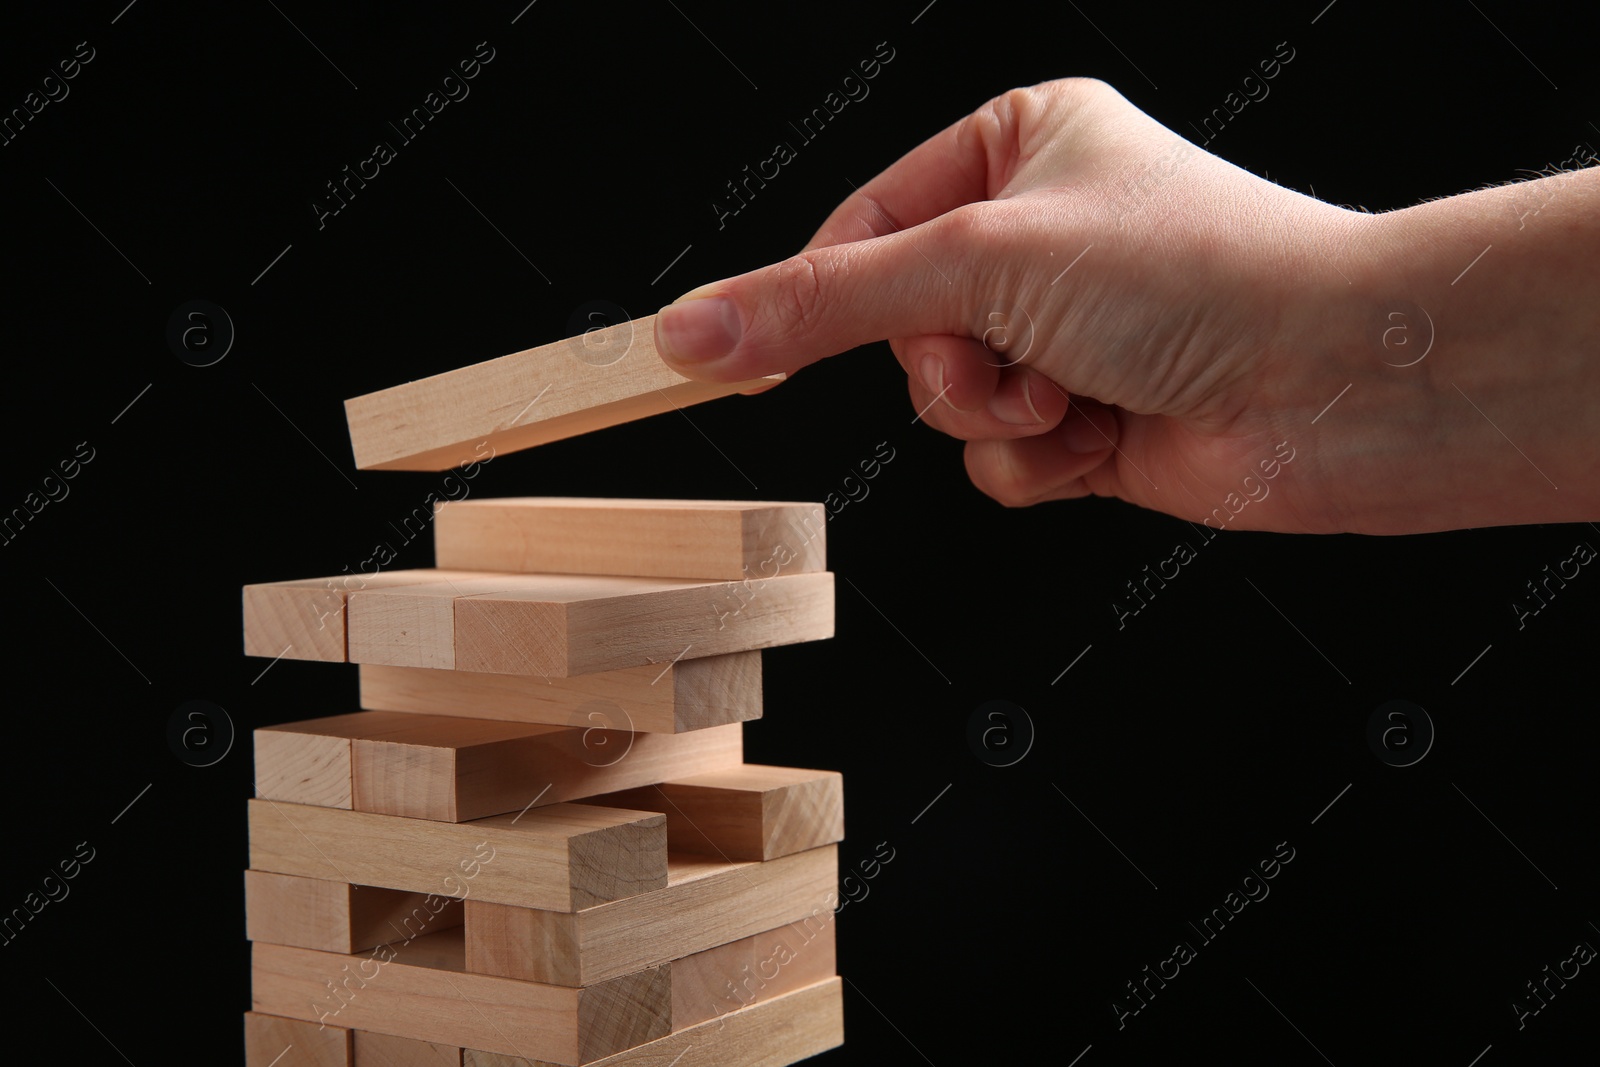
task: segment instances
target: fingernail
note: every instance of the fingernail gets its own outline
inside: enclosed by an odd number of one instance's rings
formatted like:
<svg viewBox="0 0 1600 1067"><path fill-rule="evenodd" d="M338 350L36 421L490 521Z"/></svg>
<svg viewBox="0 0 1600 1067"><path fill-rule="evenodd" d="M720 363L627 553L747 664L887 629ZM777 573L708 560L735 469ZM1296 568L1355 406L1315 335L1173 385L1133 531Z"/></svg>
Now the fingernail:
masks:
<svg viewBox="0 0 1600 1067"><path fill-rule="evenodd" d="M1075 408L1068 416L1062 431L1062 439L1065 446L1070 452L1077 454L1090 454L1103 451L1111 447L1114 443L1085 413Z"/></svg>
<svg viewBox="0 0 1600 1067"><path fill-rule="evenodd" d="M925 388L936 397L943 393L945 388L943 380L942 363L936 356L929 354L924 356L919 365L920 378Z"/></svg>
<svg viewBox="0 0 1600 1067"><path fill-rule="evenodd" d="M726 297L715 296L686 300L662 308L658 314L655 331L659 354L676 362L687 364L708 362L727 356L737 345L743 333L738 311L732 300Z"/></svg>
<svg viewBox="0 0 1600 1067"><path fill-rule="evenodd" d="M1038 425L1046 421L1038 412L1033 399L1034 375L1028 374L1023 377L1021 384L1022 404L1018 404L1013 400L1003 400L998 396L991 401L990 408L991 413L1000 420L1013 425Z"/></svg>

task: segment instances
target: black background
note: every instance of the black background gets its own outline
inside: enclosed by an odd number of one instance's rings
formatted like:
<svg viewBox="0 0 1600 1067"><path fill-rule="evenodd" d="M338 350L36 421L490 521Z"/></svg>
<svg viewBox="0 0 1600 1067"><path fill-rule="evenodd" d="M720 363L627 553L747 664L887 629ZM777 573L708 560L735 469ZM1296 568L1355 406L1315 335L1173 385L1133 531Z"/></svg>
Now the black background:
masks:
<svg viewBox="0 0 1600 1067"><path fill-rule="evenodd" d="M353 470L342 399L568 335L573 310L597 298L646 315L692 286L779 259L801 245L839 199L923 139L1006 88L1073 74L1100 77L1182 135L1284 40L1297 58L1209 147L1245 168L1334 202L1384 210L1523 175L1600 140L1590 26L1526 3L1278 4L899 4L519 3L325 9L287 1L206 7L112 1L55 13L0 40L7 111L85 39L96 57L0 154L6 240L5 512L86 440L95 457L3 550L10 631L5 911L86 840L96 857L2 952L15 1039L44 1038L74 1062L236 1062L250 989L242 910L252 727L356 709L353 668L241 656L239 586L354 570L443 477ZM896 856L839 917L848 1038L826 1063L1002 1062L1022 1054L1092 1065L1210 1058L1271 1063L1539 1063L1591 1043L1600 979L1587 968L1520 1031L1511 1001L1583 939L1596 944L1594 623L1600 580L1584 572L1520 631L1510 602L1596 528L1527 526L1386 539L1226 533L1119 631L1110 601L1193 531L1166 517L1101 499L1005 510L966 483L958 443L912 421L903 375L881 343L807 369L786 386L495 459L473 483L474 496L538 494L823 500L885 441L896 457L829 525L829 564L839 574L837 638L768 654L766 717L747 729L748 759L845 772L849 869L886 841ZM454 104L320 230L311 203L482 40L496 55ZM719 229L711 201L885 40L895 59L750 205ZM222 305L238 331L227 358L205 369L184 365L164 341L168 314L191 298ZM1366 743L1368 716L1391 698L1425 707L1437 737L1420 763L1388 767ZM191 698L221 706L239 735L220 763L188 767L168 747L167 719ZM1036 735L1019 763L991 768L968 746L968 717L991 698L1024 707ZM1212 945L1189 929L1282 841L1295 857ZM1111 1001L1185 939L1199 956L1120 1031ZM429 566L427 538L405 546L394 566Z"/></svg>

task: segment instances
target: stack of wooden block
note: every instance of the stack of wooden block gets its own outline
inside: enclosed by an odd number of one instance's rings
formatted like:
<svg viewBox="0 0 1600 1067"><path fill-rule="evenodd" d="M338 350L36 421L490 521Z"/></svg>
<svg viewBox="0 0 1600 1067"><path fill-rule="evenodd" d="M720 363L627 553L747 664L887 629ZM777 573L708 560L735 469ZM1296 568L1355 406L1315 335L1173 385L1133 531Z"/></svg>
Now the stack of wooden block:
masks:
<svg viewBox="0 0 1600 1067"><path fill-rule="evenodd" d="M447 503L435 514L436 568L246 586L243 600L247 654L360 663L361 711L255 730L256 799L249 801L250 869L245 876L254 1008L245 1018L250 1067L338 1064L481 1067L602 1064L787 1065L842 1043L841 981L835 976L836 843L843 838L842 781L837 773L744 764L741 724L762 714L761 648L833 636L833 582L825 567L821 505L735 502L511 499Z"/></svg>

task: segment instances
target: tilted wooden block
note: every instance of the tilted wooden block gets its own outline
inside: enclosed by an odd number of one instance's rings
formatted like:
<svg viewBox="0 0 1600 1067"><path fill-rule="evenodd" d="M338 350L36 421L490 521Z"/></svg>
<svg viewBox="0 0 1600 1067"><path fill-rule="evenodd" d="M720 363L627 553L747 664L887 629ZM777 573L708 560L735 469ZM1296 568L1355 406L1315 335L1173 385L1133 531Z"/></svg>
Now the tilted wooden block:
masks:
<svg viewBox="0 0 1600 1067"><path fill-rule="evenodd" d="M462 924L464 910L460 900L443 893L425 894L254 870L245 871L246 935L248 940L335 952L350 953Z"/></svg>
<svg viewBox="0 0 1600 1067"><path fill-rule="evenodd" d="M666 815L670 849L744 861L768 860L843 840L844 834L843 783L840 773L758 765L742 765L676 778L668 782L593 797L591 802L611 807L658 811Z"/></svg>
<svg viewBox="0 0 1600 1067"><path fill-rule="evenodd" d="M682 734L636 734L623 730L587 729L426 716L410 716L418 725L378 738L354 740L354 806L357 810L456 823L591 796L617 785L656 780L695 768L717 768L740 764L742 757L742 724L735 724Z"/></svg>
<svg viewBox="0 0 1600 1067"><path fill-rule="evenodd" d="M253 799L248 801L251 869L565 912L664 888L667 884L665 817L658 814L573 804L561 804L457 824Z"/></svg>
<svg viewBox="0 0 1600 1067"><path fill-rule="evenodd" d="M654 315L349 399L345 404L355 463L359 469L438 470L486 462L496 456L781 381L783 376L731 383L704 383L682 377L660 360L654 345Z"/></svg>
<svg viewBox="0 0 1600 1067"><path fill-rule="evenodd" d="M565 575L504 575L504 589L464 594L454 583L415 585L393 590L373 589L350 594L347 611L350 654L360 662L413 667L453 666L457 670L558 677L624 669L832 637L834 626L833 574L825 572L781 576L757 582L700 582L676 579ZM480 575L481 582L498 585L497 579Z"/></svg>
<svg viewBox="0 0 1600 1067"><path fill-rule="evenodd" d="M618 575L733 580L825 570L825 512L820 503L529 497L469 500L435 505L435 559L437 567L492 571Z"/></svg>
<svg viewBox="0 0 1600 1067"><path fill-rule="evenodd" d="M668 967L652 968L579 989L465 973L460 967L459 931L442 931L399 946L381 946L368 955L349 955L258 943L252 945L252 999L256 1011L461 1047L534 1057L567 1067L573 1067L653 1040L670 1033L671 975Z"/></svg>
<svg viewBox="0 0 1600 1067"><path fill-rule="evenodd" d="M355 1067L461 1067L464 1052L460 1047L360 1030L354 1032Z"/></svg>
<svg viewBox="0 0 1600 1067"><path fill-rule="evenodd" d="M245 655L342 662L348 660L345 610L348 594L361 589L382 588L462 577L481 577L473 573L432 570L404 570L244 585L242 595Z"/></svg>
<svg viewBox="0 0 1600 1067"><path fill-rule="evenodd" d="M834 977L800 990L767 999L593 1063L587 1067L673 1067L683 1060L682 1067L785 1067L843 1044L842 980ZM463 1067L553 1067L549 1063L467 1048L463 1054Z"/></svg>
<svg viewBox="0 0 1600 1067"><path fill-rule="evenodd" d="M683 732L760 718L763 709L761 652L751 651L679 661L662 667L655 664L564 678L360 664L360 701L364 708L589 728L624 725L631 730L652 733Z"/></svg>
<svg viewBox="0 0 1600 1067"><path fill-rule="evenodd" d="M646 734L617 729L567 727L385 711L367 711L257 729L256 734L257 795L266 799L457 823L582 798L679 775L740 765L742 757L742 726L736 723L683 734ZM627 727L625 715L610 718L610 726Z"/></svg>
<svg viewBox="0 0 1600 1067"><path fill-rule="evenodd" d="M319 1027L318 1023L250 1011L244 1015L246 1067L353 1067L352 1035L348 1029L333 1026Z"/></svg>
<svg viewBox="0 0 1600 1067"><path fill-rule="evenodd" d="M831 924L837 900L837 847L830 845L763 863L727 863L695 856L672 855L667 887L611 903L569 912L503 906L476 895L466 901L466 968L475 972L570 986L582 986L700 952L794 922L815 929Z"/></svg>

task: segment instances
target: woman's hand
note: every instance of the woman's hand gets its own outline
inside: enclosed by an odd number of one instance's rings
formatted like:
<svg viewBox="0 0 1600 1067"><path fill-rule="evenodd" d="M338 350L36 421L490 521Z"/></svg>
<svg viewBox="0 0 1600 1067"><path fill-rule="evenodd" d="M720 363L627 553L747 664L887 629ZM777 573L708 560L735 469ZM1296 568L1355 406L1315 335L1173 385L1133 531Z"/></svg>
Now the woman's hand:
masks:
<svg viewBox="0 0 1600 1067"><path fill-rule="evenodd" d="M930 425L966 441L966 470L981 491L1012 506L1096 493L1222 528L1393 533L1598 516L1600 440L1600 308L1595 307L1597 172L1542 179L1572 192L1539 215L1545 246L1526 235L1501 188L1377 217L1335 207L1253 176L1177 137L1101 82L1073 78L1006 93L924 143L843 202L800 254L772 266L694 290L659 315L657 349L686 376L733 381L786 371L885 337L908 375L912 405ZM1582 284L1528 276L1556 240ZM1464 288L1449 279L1490 241L1503 253ZM1518 350L1543 315L1544 350L1534 360ZM1571 417L1563 436L1548 433L1556 410ZM1583 447L1581 459L1556 454L1562 442Z"/></svg>

